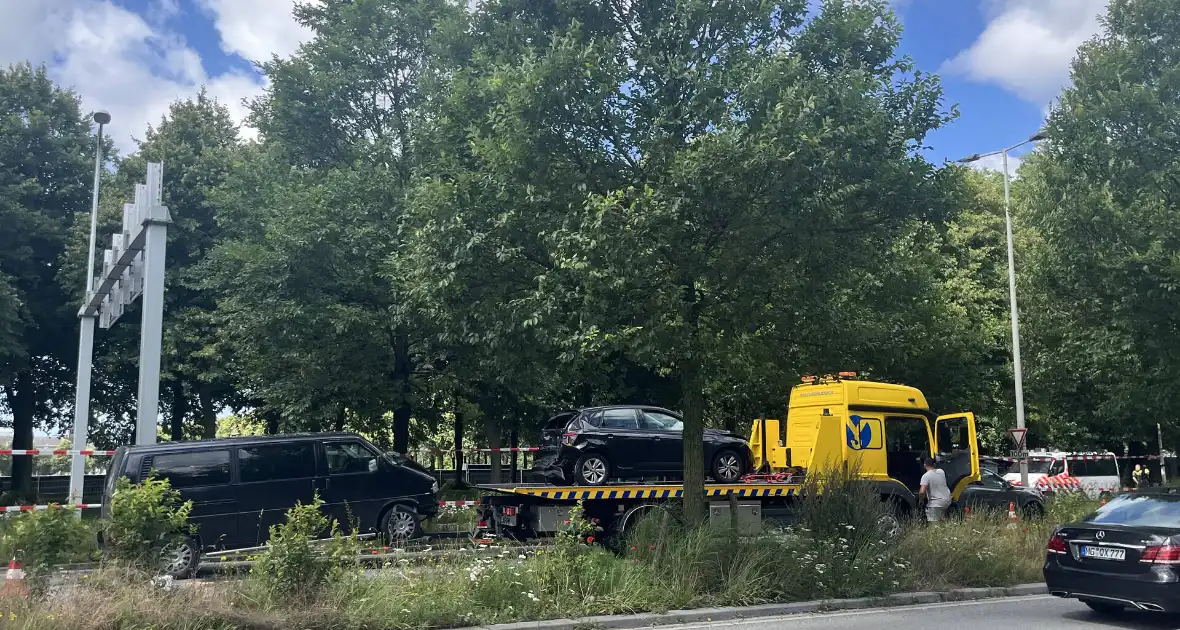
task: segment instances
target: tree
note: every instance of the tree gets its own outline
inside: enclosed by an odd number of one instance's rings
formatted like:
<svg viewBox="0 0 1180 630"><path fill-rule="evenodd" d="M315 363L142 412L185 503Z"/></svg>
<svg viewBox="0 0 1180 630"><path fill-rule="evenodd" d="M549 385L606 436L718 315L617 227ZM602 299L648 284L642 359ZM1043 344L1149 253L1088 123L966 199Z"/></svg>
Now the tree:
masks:
<svg viewBox="0 0 1180 630"><path fill-rule="evenodd" d="M1037 405L1045 411L1063 444L1098 443L1110 448L1151 441L1158 420L1170 425L1180 406L1175 384L1180 375L1178 312L1180 308L1180 270L1174 253L1180 245L1180 161L1180 141L1174 129L1180 110L1175 74L1180 60L1180 42L1168 35L1180 26L1180 2L1173 0L1111 0L1101 34L1080 48L1072 67L1072 86L1063 92L1045 127L1048 139L1036 158L1025 163L1017 193L1022 202L1022 218L1036 229L1024 281L1029 286L1030 370Z"/></svg>
<svg viewBox="0 0 1180 630"><path fill-rule="evenodd" d="M684 426L686 510L695 517L703 512L702 432L711 370L736 361L781 366L821 357L808 340L829 336L830 307L865 308L843 280L867 285L922 221L944 211L943 179L917 152L927 132L947 122L937 81L892 56L900 31L883 2L830 2L808 22L806 2L736 2L720 7L708 2L602 3L559 2L542 12L529 3L506 0L482 5L474 19L479 33L469 68L456 72L430 133L445 150L418 191L418 238L435 238L434 254L420 257L465 275L472 340L508 340L532 333L556 346L562 359L618 354L678 381ZM436 284L454 283L454 273L441 275Z"/></svg>
<svg viewBox="0 0 1180 630"><path fill-rule="evenodd" d="M0 70L0 176L0 389L4 412L11 415L14 432L13 448L32 448L34 427L65 419L70 408L77 349L77 302L58 280L68 232L76 217L85 217L89 210L94 151L89 122L82 114L77 94L54 85L43 69L24 64ZM13 467L14 488L21 498L31 498L32 459L16 458ZM81 289L85 280L80 276L60 279Z"/></svg>
<svg viewBox="0 0 1180 630"><path fill-rule="evenodd" d="M215 254L206 286L222 292L218 313L244 368L263 384L264 398L282 408L285 416L323 425L348 416L370 424L383 422L385 411L393 409L395 450L406 451L414 402L421 393L425 336L414 316L403 308L398 280L385 273L385 262L398 245L398 218L416 157L411 135L423 103L418 86L429 66L428 46L436 23L459 9L444 2L406 3L387 0L331 1L297 6L295 17L316 34L291 57L261 64L270 81L267 95L253 102L251 119L265 141L226 190L228 211L222 222L231 238Z"/></svg>

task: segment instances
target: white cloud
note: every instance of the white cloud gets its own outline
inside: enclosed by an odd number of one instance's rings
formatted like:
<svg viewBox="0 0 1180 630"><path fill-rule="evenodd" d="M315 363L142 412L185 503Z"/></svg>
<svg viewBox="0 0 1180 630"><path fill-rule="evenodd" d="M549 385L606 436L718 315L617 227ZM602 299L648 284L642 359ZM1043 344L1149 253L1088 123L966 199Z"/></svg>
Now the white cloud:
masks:
<svg viewBox="0 0 1180 630"><path fill-rule="evenodd" d="M206 71L199 54L166 24L178 18L176 0L155 0L142 16L116 5L112 0L0 0L6 18L0 22L0 66L26 61L47 66L54 81L74 89L82 96L84 109L106 109L112 114L112 123L106 128L123 154L136 149L133 137L142 138L148 124L156 124L173 101L193 96L203 86L229 108L235 120L241 122L247 112L241 100L262 93L264 81L252 72L233 71L211 76ZM293 0L205 0L223 37L221 48L259 57L269 57L267 50L286 55L294 50L290 13ZM259 13L252 16L241 8L246 6ZM243 136L253 136L253 130L244 129Z"/></svg>
<svg viewBox="0 0 1180 630"><path fill-rule="evenodd" d="M198 0L199 4L213 17L215 27L221 36L221 47L227 54L235 54L251 61L268 61L272 54L287 56L295 52L299 44L309 38L310 32L295 21L292 15L296 0Z"/></svg>
<svg viewBox="0 0 1180 630"><path fill-rule="evenodd" d="M962 75L976 81L996 84L1030 102L1045 107L1069 81L1070 64L1078 47L1100 30L1098 16L1105 13L1107 0L986 0L985 5L989 21L983 32L971 45L943 64L941 72Z"/></svg>
<svg viewBox="0 0 1180 630"><path fill-rule="evenodd" d="M989 170L999 172L1003 172L1003 159L1000 154L996 154L981 158L974 162L969 163L969 166L978 170ZM1009 154L1008 159L1008 171L1012 179L1017 178L1017 173L1023 158Z"/></svg>

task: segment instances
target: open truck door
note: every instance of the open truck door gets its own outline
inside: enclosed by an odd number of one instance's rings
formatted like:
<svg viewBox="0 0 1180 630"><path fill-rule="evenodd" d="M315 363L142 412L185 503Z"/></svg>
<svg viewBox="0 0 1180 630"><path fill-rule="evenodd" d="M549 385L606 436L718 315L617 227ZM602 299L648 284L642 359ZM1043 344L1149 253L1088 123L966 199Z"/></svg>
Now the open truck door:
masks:
<svg viewBox="0 0 1180 630"><path fill-rule="evenodd" d="M946 475L948 485L955 500L959 498L963 490L971 484L981 479L975 419L974 414L969 412L961 412L937 417L934 424L934 440L932 444L932 454Z"/></svg>

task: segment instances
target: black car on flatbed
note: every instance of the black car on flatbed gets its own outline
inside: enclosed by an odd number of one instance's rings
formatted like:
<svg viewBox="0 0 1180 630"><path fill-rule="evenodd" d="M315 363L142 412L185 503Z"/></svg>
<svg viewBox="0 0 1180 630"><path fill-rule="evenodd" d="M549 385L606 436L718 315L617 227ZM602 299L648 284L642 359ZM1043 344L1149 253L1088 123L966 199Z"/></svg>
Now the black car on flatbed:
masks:
<svg viewBox="0 0 1180 630"><path fill-rule="evenodd" d="M681 478L683 471L682 418L668 409L650 406L617 405L582 409L558 414L549 420L542 432L542 441L533 469L551 483L559 485L602 486L612 479ZM706 472L719 483L736 483L751 470L751 455L745 437L724 431L705 429L704 452Z"/></svg>
<svg viewBox="0 0 1180 630"><path fill-rule="evenodd" d="M1107 614L1117 614L1128 609L1174 613L1180 612L1180 488L1150 488L1117 496L1079 522L1061 526L1052 536L1048 544L1044 575L1049 592L1056 596L1078 599L1096 611Z"/></svg>

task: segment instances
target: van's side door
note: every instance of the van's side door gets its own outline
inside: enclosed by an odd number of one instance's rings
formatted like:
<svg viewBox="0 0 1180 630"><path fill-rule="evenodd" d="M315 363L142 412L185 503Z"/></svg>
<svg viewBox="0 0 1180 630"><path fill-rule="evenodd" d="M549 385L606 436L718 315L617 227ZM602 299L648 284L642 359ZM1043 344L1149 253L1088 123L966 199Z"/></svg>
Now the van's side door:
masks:
<svg viewBox="0 0 1180 630"><path fill-rule="evenodd" d="M164 452L148 456L142 464L143 468L154 470L158 477L168 480L172 488L178 490L182 500L193 502L189 521L197 528L195 533L205 548L242 546L244 541L238 526L238 515L239 505L232 481L231 451L227 449L203 449L188 451Z"/></svg>
<svg viewBox="0 0 1180 630"><path fill-rule="evenodd" d="M239 525L242 535L249 538L250 546L263 544L268 540L270 527L285 522L286 512L299 503L306 505L313 503L315 496L316 460L315 441L296 441L283 443L263 443L238 447L235 454L238 462L238 499L240 508Z"/></svg>
<svg viewBox="0 0 1180 630"><path fill-rule="evenodd" d="M345 438L327 439L322 442L323 456L321 474L326 476L322 483L321 496L325 503L324 508L329 517L335 519L342 531L349 531L355 526L359 533L370 533L378 528L378 516L390 497L404 493L406 489L386 487L391 478L383 474L389 467L380 454L360 440Z"/></svg>

